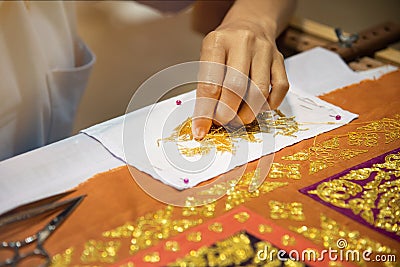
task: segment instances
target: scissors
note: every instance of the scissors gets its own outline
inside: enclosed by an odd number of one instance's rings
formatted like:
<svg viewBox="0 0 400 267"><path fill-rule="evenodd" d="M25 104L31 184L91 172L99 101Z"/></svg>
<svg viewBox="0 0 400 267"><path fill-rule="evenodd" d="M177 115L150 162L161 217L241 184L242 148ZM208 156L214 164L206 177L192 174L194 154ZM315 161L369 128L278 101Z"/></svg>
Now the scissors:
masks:
<svg viewBox="0 0 400 267"><path fill-rule="evenodd" d="M9 249L13 251L13 256L0 263L0 266L15 266L22 260L32 256L38 256L45 259L43 266L48 266L51 262L50 257L43 245L45 241L69 216L81 202L84 199L85 195L84 195L61 201L58 200L74 191L69 191L64 193L59 194L40 200L27 204L6 213L0 216L0 227L31 218L35 217L44 213L57 210L62 209L58 214L49 221L46 225L33 235L29 236L22 240L6 242L7 241L0 241L0 251L3 249ZM36 242L36 245L32 251L25 253L20 252L21 249L33 243Z"/></svg>

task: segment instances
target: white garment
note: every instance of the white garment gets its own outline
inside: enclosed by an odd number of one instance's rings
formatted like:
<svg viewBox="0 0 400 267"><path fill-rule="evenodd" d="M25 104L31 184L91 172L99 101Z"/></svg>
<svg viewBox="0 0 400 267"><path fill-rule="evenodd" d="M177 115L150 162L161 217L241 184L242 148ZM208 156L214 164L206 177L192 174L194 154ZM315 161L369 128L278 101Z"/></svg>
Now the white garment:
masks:
<svg viewBox="0 0 400 267"><path fill-rule="evenodd" d="M0 161L7 158L61 139L67 136L71 133L73 121L78 104L88 79L91 68L95 60L93 55L78 37L76 31L74 3L57 1L0 1Z"/></svg>

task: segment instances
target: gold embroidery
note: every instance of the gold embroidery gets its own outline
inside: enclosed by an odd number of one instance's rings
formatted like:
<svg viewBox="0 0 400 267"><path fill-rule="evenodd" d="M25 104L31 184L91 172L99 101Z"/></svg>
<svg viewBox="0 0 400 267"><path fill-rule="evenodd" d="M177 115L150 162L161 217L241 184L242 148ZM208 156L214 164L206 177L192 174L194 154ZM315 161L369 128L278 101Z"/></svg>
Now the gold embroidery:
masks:
<svg viewBox="0 0 400 267"><path fill-rule="evenodd" d="M160 261L160 256L158 252L153 252L153 253L146 255L143 257L143 261L146 262L152 263L156 263Z"/></svg>
<svg viewBox="0 0 400 267"><path fill-rule="evenodd" d="M262 142L256 135L262 133L270 133L275 130L274 135L280 135L297 137L294 135L299 131L308 130L299 128L299 124L295 121L295 117L286 117L283 113L278 110L275 111L269 111L259 114L253 122L238 129L231 128L228 126L223 127L213 125L207 135L193 147L193 142L190 147L184 142L193 141L192 128L192 119L190 118L186 119L182 124L175 128L173 133L169 137L161 139L157 141L158 145L162 142L176 142L178 145L178 149L182 155L189 157L200 155L205 155L214 149L218 152L226 152L235 153L235 143L240 140L245 140L251 142Z"/></svg>
<svg viewBox="0 0 400 267"><path fill-rule="evenodd" d="M249 264L245 266L282 266L282 262L278 259L278 248L274 247L271 243L264 241L260 241L252 245L249 236L245 233L238 233L224 240L216 242L215 244L209 247L201 247L200 249L191 251L183 258L179 259L174 262L169 264L168 266L234 266L241 266L245 263ZM284 262L284 266L302 267L306 265L302 263L293 261L289 259ZM266 255L261 255L266 258L264 259L258 256L260 251L265 251Z"/></svg>
<svg viewBox="0 0 400 267"><path fill-rule="evenodd" d="M165 244L164 249L167 251L171 251L176 252L180 250L180 247L178 242L176 241L167 241Z"/></svg>
<svg viewBox="0 0 400 267"><path fill-rule="evenodd" d="M286 234L287 235L282 236L282 241L281 239L282 245L287 246L292 246L296 244L295 238Z"/></svg>
<svg viewBox="0 0 400 267"><path fill-rule="evenodd" d="M200 242L202 240L202 236L201 232L191 232L193 233L188 233L187 238L188 241L196 242Z"/></svg>
<svg viewBox="0 0 400 267"><path fill-rule="evenodd" d="M126 238L131 238L130 253L134 254L140 250L156 244L161 240L169 238L169 237L183 232L192 227L202 223L202 219L192 219L194 220L184 219L172 220L173 206L166 206L166 208L141 216L132 224L128 223L122 226L112 230L104 232L102 236L121 238L128 237Z"/></svg>
<svg viewBox="0 0 400 267"><path fill-rule="evenodd" d="M217 242L214 246L208 247L203 247L195 251L191 251L188 255L181 259L179 259L175 262L168 265L169 266L228 266L232 265L237 266L246 261L254 257L254 251L251 245L249 237L244 233L239 233L225 240Z"/></svg>
<svg viewBox="0 0 400 267"><path fill-rule="evenodd" d="M378 144L378 135L377 133L363 132L349 132L348 135L348 144L351 145L355 145L359 146L364 145L368 147L375 146Z"/></svg>
<svg viewBox="0 0 400 267"><path fill-rule="evenodd" d="M343 239L347 241L347 246L343 249L350 250L354 250L363 251L370 250L375 253L383 253L387 254L394 253L396 251L378 242L361 235L358 231L353 231L333 220L322 214L320 216L320 228L309 227L305 225L298 227L290 227L290 229L302 235L316 243L322 245L326 248L338 248L338 240ZM365 262L361 261L360 264L364 265Z"/></svg>
<svg viewBox="0 0 400 267"><path fill-rule="evenodd" d="M223 225L220 223L216 222L214 223L210 225L209 225L208 229L211 231L218 233L221 233L223 230Z"/></svg>
<svg viewBox="0 0 400 267"><path fill-rule="evenodd" d="M347 160L352 158L360 154L367 152L369 150L353 149L339 149L340 146L338 136L316 144L310 147L306 150L303 150L292 155L282 157L283 160L298 161L310 161L309 170L309 174L313 174L332 166L340 159L343 160Z"/></svg>
<svg viewBox="0 0 400 267"><path fill-rule="evenodd" d="M81 261L85 263L96 262L114 263L117 259L117 253L120 247L120 242L116 241L102 241L90 240L85 243L84 249L81 256Z"/></svg>
<svg viewBox="0 0 400 267"><path fill-rule="evenodd" d="M268 225L262 224L261 223L258 227L258 231L262 234L267 233L271 233L272 231L272 227Z"/></svg>
<svg viewBox="0 0 400 267"><path fill-rule="evenodd" d="M128 262L126 263L118 266L121 267L135 267L135 264L132 262ZM83 267L81 266L80 266L79 267ZM79 266L75 266L77 267Z"/></svg>
<svg viewBox="0 0 400 267"><path fill-rule="evenodd" d="M384 118L380 120L372 122L364 126L356 128L361 131L366 131L370 133L378 133L383 132L385 137L385 143L387 144L399 139L400 139L400 114L396 114L393 118Z"/></svg>
<svg viewBox="0 0 400 267"><path fill-rule="evenodd" d="M269 200L270 211L270 215L272 219L288 219L298 221L304 221L305 219L304 212L303 214L302 204L297 202L288 203L284 203L276 201L271 200L270 202Z"/></svg>
<svg viewBox="0 0 400 267"><path fill-rule="evenodd" d="M213 202L205 205L199 206L194 206L192 202L187 202L188 206L187 204L186 207L182 208L182 215L187 217L188 216L197 215L201 215L205 217L213 217L215 213L216 202Z"/></svg>
<svg viewBox="0 0 400 267"><path fill-rule="evenodd" d="M399 235L400 235L400 207L396 202L400 193L400 179L391 180L391 177L400 177L400 153L389 155L385 157L385 162L381 164L375 164L371 167L352 170L347 174L336 179L320 183L315 190L308 191L309 194L317 195L320 199L337 207L349 209L356 215L358 215L371 225ZM352 181L366 180L373 176L373 179L364 185L360 185ZM375 219L373 210L378 212Z"/></svg>
<svg viewBox="0 0 400 267"><path fill-rule="evenodd" d="M70 265L72 260L72 257L74 252L74 248L72 247L71 247L67 249L62 253L57 254L52 257L52 260L50 266L57 267L66 267Z"/></svg>
<svg viewBox="0 0 400 267"><path fill-rule="evenodd" d="M250 215L246 212L241 212L239 213L234 215L234 217L238 222L243 223L247 221L250 217Z"/></svg>
<svg viewBox="0 0 400 267"><path fill-rule="evenodd" d="M249 192L249 185L254 178L258 179L259 178L254 176L260 176L260 169L255 170L247 173L243 175L237 184L227 191L227 195L225 205L225 210L229 210L239 205L244 203L250 199L258 197L261 194L265 194L274 190L280 187L288 185L288 182L274 182L264 181L262 185L256 190L252 192Z"/></svg>
<svg viewBox="0 0 400 267"><path fill-rule="evenodd" d="M283 178L285 177L291 179L300 179L301 177L300 168L300 164L290 164L272 163L270 171L268 177L273 179L278 178Z"/></svg>
<svg viewBox="0 0 400 267"><path fill-rule="evenodd" d="M127 223L117 228L116 229L104 232L102 234L103 237L116 238L127 238L131 237L134 230L134 226L131 223Z"/></svg>
<svg viewBox="0 0 400 267"><path fill-rule="evenodd" d="M339 137L347 137L347 144L351 146L360 146L371 147L379 145L379 134L384 134L386 144L394 141L400 139L400 115L396 114L393 118L383 118L383 119L367 123L360 123L365 125L357 128L357 131L352 131L343 136L336 136L326 141L315 144L306 149L295 153L291 155L283 156L282 159L289 161L309 161L309 174L314 174L336 164L340 160L347 160L369 151L366 149L342 149L339 141ZM349 125L354 125L358 123L353 123Z"/></svg>

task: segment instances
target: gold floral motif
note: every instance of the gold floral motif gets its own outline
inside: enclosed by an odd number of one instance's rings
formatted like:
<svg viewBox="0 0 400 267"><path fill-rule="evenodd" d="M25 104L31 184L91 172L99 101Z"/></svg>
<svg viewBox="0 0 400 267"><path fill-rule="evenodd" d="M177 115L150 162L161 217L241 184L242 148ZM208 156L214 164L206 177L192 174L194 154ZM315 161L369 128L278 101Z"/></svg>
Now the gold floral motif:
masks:
<svg viewBox="0 0 400 267"><path fill-rule="evenodd" d="M271 233L273 230L271 226L263 224L260 224L258 227L259 234L260 233L262 234L267 233Z"/></svg>
<svg viewBox="0 0 400 267"><path fill-rule="evenodd" d="M351 230L346 227L339 224L339 223L323 214L320 214L320 228L313 227L309 227L305 225L298 227L290 227L290 229L300 234L313 241L314 243L322 245L326 248L337 248L337 244L339 239L344 239L347 243L346 250L354 250L363 251L370 250L374 253L387 254L395 253L397 252L393 249L369 238L361 235L357 230ZM361 258L360 265L365 265Z"/></svg>
<svg viewBox="0 0 400 267"><path fill-rule="evenodd" d="M125 223L125 224L112 230L104 232L102 234L103 237L114 238L127 238L131 237L134 230L134 226L130 223Z"/></svg>
<svg viewBox="0 0 400 267"><path fill-rule="evenodd" d="M90 240L85 243L84 249L81 256L81 261L84 263L97 262L112 263L117 260L117 253L120 247L121 243L118 241L102 241Z"/></svg>
<svg viewBox="0 0 400 267"><path fill-rule="evenodd" d="M250 199L255 198L260 196L260 194L265 194L274 190L281 187L288 185L288 182L274 182L264 181L262 185L255 191L249 192L249 184L256 178L257 180L261 170L257 169L253 171L244 174L236 185L232 187L227 191L227 195L225 203L225 210L229 210L239 205L244 203Z"/></svg>
<svg viewBox="0 0 400 267"><path fill-rule="evenodd" d="M272 219L288 219L298 221L304 221L305 217L303 211L302 204L297 202L285 203L277 201L271 200L270 202L269 200L270 211L270 215Z"/></svg>
<svg viewBox="0 0 400 267"><path fill-rule="evenodd" d="M202 239L202 233L198 231L196 232L192 232L187 234L187 240L193 242L200 242Z"/></svg>
<svg viewBox="0 0 400 267"><path fill-rule="evenodd" d="M317 195L320 199L337 207L342 208L349 209L356 215L358 215L369 224L395 234L400 235L400 205L398 205L398 198L400 194L400 164L400 153L395 154L391 154L385 157L385 162L380 164L374 164L370 167L352 170L347 174L336 179L323 182L319 184L315 190L308 190L309 194ZM353 181L368 180L363 186ZM390 177L396 177L395 181ZM378 213L374 217L374 211Z"/></svg>
<svg viewBox="0 0 400 267"><path fill-rule="evenodd" d="M357 145L355 146L359 146L363 145L369 147L376 146L378 143L378 135L377 133L365 132L349 132L348 135L348 144L352 146Z"/></svg>
<svg viewBox="0 0 400 267"><path fill-rule="evenodd" d="M238 129L227 126L212 126L208 134L200 141L198 141L194 147L193 144L194 139L192 133L192 119L190 118L186 119L182 124L175 128L173 133L169 137L161 139L157 141L158 145L162 142L176 142L178 145L178 149L182 155L189 157L204 155L208 153L214 149L218 152L226 152L235 153L235 145L233 144L241 140L245 140L249 142L261 142L261 140L256 136L261 133L270 133L275 131L274 135L294 136L299 131L306 130L308 129L301 129L295 119L295 117L286 117L283 113L278 110L274 111L267 111L258 115L256 119L251 123L244 126ZM191 141L190 146L184 143Z"/></svg>
<svg viewBox="0 0 400 267"><path fill-rule="evenodd" d="M393 118L384 118L380 120L374 121L364 126L358 127L357 129L361 131L366 131L369 133L379 133L383 132L385 137L385 143L387 144L399 139L400 139L400 114L396 114Z"/></svg>
<svg viewBox="0 0 400 267"><path fill-rule="evenodd" d="M209 225L208 229L213 232L219 233L223 232L223 225L220 223L216 222L214 223L210 225Z"/></svg>
<svg viewBox="0 0 400 267"><path fill-rule="evenodd" d="M74 249L75 248L71 247L67 249L62 253L57 254L52 257L52 260L50 266L55 267L68 267L71 263L74 251Z"/></svg>
<svg viewBox="0 0 400 267"><path fill-rule="evenodd" d="M235 213L234 217L238 222L243 223L247 221L250 217L250 215L246 212L241 212L236 214Z"/></svg>
<svg viewBox="0 0 400 267"><path fill-rule="evenodd" d="M186 217L189 216L197 215L201 215L205 217L213 217L215 214L216 201L213 202L205 205L199 206L194 206L192 205L182 208L182 215Z"/></svg>
<svg viewBox="0 0 400 267"><path fill-rule="evenodd" d="M273 179L278 178L301 179L300 164L290 164L272 163L270 171L268 177Z"/></svg>
<svg viewBox="0 0 400 267"><path fill-rule="evenodd" d="M179 259L174 262L169 264L168 266L229 266L238 266L248 262L247 266L261 267L262 266L282 266L282 262L278 258L278 248L275 247L270 243L266 241L260 241L252 245L249 236L245 233L238 233L224 240L216 242L215 244L209 247L201 247L200 249L191 251L183 258ZM301 267L305 266L304 263L287 260L283 264L290 267ZM265 259L260 258L258 255L258 251L265 251L268 255L263 255Z"/></svg>
<svg viewBox="0 0 400 267"><path fill-rule="evenodd" d="M148 254L143 257L143 261L145 262L152 263L156 263L160 261L160 256L158 252L155 252Z"/></svg>
<svg viewBox="0 0 400 267"><path fill-rule="evenodd" d="M167 252L168 251L176 252L180 250L180 246L178 242L176 241L167 241L165 244L164 248Z"/></svg>
<svg viewBox="0 0 400 267"><path fill-rule="evenodd" d="M169 266L228 266L232 265L237 266L244 262L245 262L252 258L255 254L254 250L251 245L249 237L244 233L240 233L226 239L218 242L214 245L210 247L203 247L195 251L191 251L188 255L181 259L179 259L175 262L168 265Z"/></svg>
<svg viewBox="0 0 400 267"><path fill-rule="evenodd" d="M128 237L126 238L131 238L130 253L134 254L140 250L151 246L161 241L179 233L181 233L192 227L202 223L202 219L182 219L172 220L173 206L166 206L166 208L141 216L133 223L129 223L111 230L104 232L102 236L121 238Z"/></svg>
<svg viewBox="0 0 400 267"><path fill-rule="evenodd" d="M379 145L379 135L384 134L386 144L400 139L400 115L396 114L393 118L386 118L368 123L361 123L366 125L357 128L357 131L352 131L343 136L341 135L316 144L315 143L307 149L302 150L291 155L283 156L282 159L289 161L309 161L309 174L314 174L320 171L328 168L336 164L340 160L348 160L369 151L366 149L357 149L341 148L339 137L347 137L347 144L353 146L360 146L371 147Z"/></svg>
<svg viewBox="0 0 400 267"><path fill-rule="evenodd" d="M368 152L368 150L362 149L339 149L340 145L338 137L334 137L327 140L316 144L312 146L307 149L288 156L283 156L282 159L292 161L309 161L309 174L314 174L329 167L334 165L338 160L348 160L359 155L360 154Z"/></svg>
<svg viewBox="0 0 400 267"><path fill-rule="evenodd" d="M292 246L296 244L296 242L295 238L289 235L285 234L286 235L283 235L281 239L282 245L287 246Z"/></svg>
<svg viewBox="0 0 400 267"><path fill-rule="evenodd" d="M132 262L128 262L126 263L118 266L121 267L135 267L135 264ZM76 267L78 267L77 265ZM81 267L80 265L79 267Z"/></svg>

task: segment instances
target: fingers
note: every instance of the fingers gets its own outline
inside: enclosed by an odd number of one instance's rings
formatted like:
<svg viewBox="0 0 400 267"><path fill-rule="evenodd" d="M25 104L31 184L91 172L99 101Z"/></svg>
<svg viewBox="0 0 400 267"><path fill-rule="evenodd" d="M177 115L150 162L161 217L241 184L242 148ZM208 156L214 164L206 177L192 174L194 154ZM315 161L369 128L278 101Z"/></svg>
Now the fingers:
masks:
<svg viewBox="0 0 400 267"><path fill-rule="evenodd" d="M269 47L265 47L268 45L262 45L255 54L252 61L251 65L251 69L250 73L252 80L242 106L238 114L239 117L243 124L247 124L252 122L254 120L258 113L262 112L263 105L267 102L267 99L269 95L270 79L271 55L271 51Z"/></svg>
<svg viewBox="0 0 400 267"><path fill-rule="evenodd" d="M200 140L207 134L212 124L212 120L214 117L214 112L221 94L221 84L222 84L225 71L225 49L218 43L218 39L211 35L204 39L200 60L205 62L200 64L200 68L198 78L199 81L196 92L196 100L192 123L192 134L195 139ZM221 64L206 63L208 62L215 62Z"/></svg>
<svg viewBox="0 0 400 267"><path fill-rule="evenodd" d="M283 57L279 52L272 62L271 71L271 82L272 88L268 98L268 102L271 109L275 109L279 107L287 93L289 89L289 85L285 69Z"/></svg>
<svg viewBox="0 0 400 267"><path fill-rule="evenodd" d="M220 124L225 125L235 118L247 90L249 78L248 77L251 60L250 51L246 45L238 45L229 50L227 61L228 68L224 80L221 94L215 114L215 120Z"/></svg>

